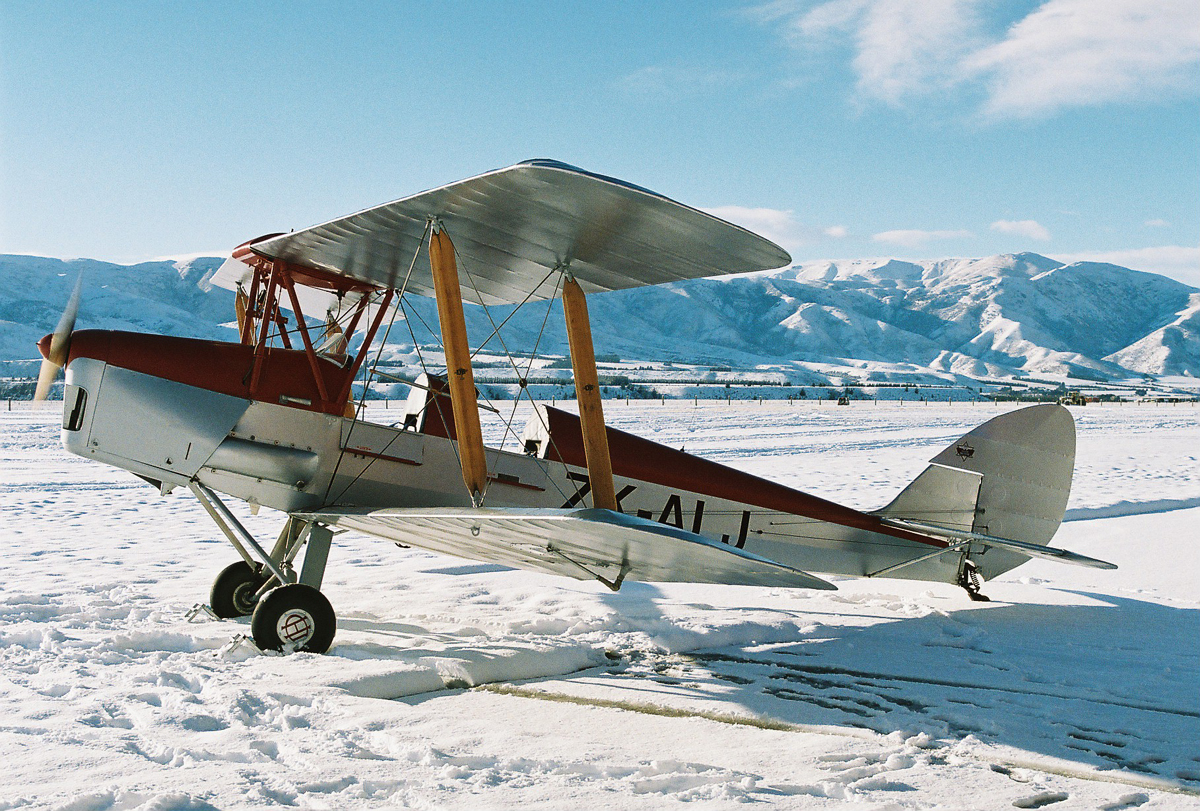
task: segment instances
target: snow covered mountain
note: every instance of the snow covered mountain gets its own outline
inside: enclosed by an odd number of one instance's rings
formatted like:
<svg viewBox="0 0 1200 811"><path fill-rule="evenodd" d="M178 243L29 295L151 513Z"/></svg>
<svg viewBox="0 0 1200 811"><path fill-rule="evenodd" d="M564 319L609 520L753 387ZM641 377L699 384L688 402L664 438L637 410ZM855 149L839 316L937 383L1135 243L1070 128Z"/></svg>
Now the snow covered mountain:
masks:
<svg viewBox="0 0 1200 811"><path fill-rule="evenodd" d="M36 341L55 328L79 275L83 273L83 293L76 328L81 329L121 329L228 340L236 333L217 325L233 320L233 294L227 290L209 289L206 281L224 260L219 258L200 258L184 262L158 261L128 266L86 259L67 260L21 255L0 255L0 360L37 358Z"/></svg>
<svg viewBox="0 0 1200 811"><path fill-rule="evenodd" d="M748 363L867 361L871 364L904 364L972 377L1044 373L1096 378L1127 377L1131 374L1200 376L1200 291L1165 277L1103 263L1081 262L1067 265L1033 253L919 262L872 260L808 263L780 271L617 292L593 297L590 303L597 346L629 358L659 357L687 361L706 360ZM518 316L513 322L529 330L537 320ZM565 339L555 331L551 343L558 347Z"/></svg>
<svg viewBox="0 0 1200 811"><path fill-rule="evenodd" d="M1200 339L1200 293L1191 293L1188 306L1179 312L1174 320L1132 344L1110 355L1108 359L1126 368L1150 371L1154 370L1159 374L1196 376L1196 365L1195 360Z"/></svg>
<svg viewBox="0 0 1200 811"><path fill-rule="evenodd" d="M833 356L866 357L872 352L897 360L898 348L906 361L969 375L1002 374L1009 370L1101 376L1122 375L1131 371L1149 374L1200 374L1200 343L1197 339L1197 290L1170 279L1109 264L1082 262L1066 265L1033 253L917 263L894 261L808 264L743 283L770 285L793 310L779 327L801 335L792 341L806 352L822 351Z"/></svg>
<svg viewBox="0 0 1200 811"><path fill-rule="evenodd" d="M930 261L866 260L807 263L783 270L721 279L707 279L598 295L589 299L597 349L630 360L667 360L747 366L801 362L849 364L869 368L884 364L971 377L1047 373L1106 379L1136 374L1200 376L1200 291L1165 277L1102 263L1061 263L1036 254ZM232 294L220 289L207 290L206 280L222 260L212 258L122 266L90 260L62 260L0 255L0 359L36 358L33 342L53 328L79 271L84 270L84 297L77 326L130 329L226 339L233 333L220 325L232 319ZM531 350L543 328L545 305L530 305L504 327L508 348ZM554 312L538 345L541 352L566 353L561 314ZM416 299L409 311L418 341L433 340L422 323L436 324L432 301ZM468 308L471 335L485 337L492 326L480 308ZM409 331L397 325L391 336L401 352ZM507 311L492 313L498 323Z"/></svg>

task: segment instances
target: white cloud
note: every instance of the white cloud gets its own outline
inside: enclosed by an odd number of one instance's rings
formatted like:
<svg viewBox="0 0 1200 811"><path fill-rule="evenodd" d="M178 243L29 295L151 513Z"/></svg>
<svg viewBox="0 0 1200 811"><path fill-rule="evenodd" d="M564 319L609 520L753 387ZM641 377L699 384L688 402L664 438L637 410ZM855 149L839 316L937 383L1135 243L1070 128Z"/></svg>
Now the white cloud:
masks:
<svg viewBox="0 0 1200 811"><path fill-rule="evenodd" d="M1137 270L1158 273L1195 287L1200 287L1200 247L1180 246L1158 246L1138 249L1107 251L1080 252L1071 254L1056 254L1051 258L1065 262L1088 261L1112 263Z"/></svg>
<svg viewBox="0 0 1200 811"><path fill-rule="evenodd" d="M995 231L1023 236L1028 238L1046 241L1051 238L1049 231L1035 220L1023 220L1019 221L999 220L990 224L990 229Z"/></svg>
<svg viewBox="0 0 1200 811"><path fill-rule="evenodd" d="M797 7L773 3L758 18L781 27L786 40L804 54L814 46L848 38L856 52L852 60L860 95L894 104L970 82L982 87L986 94L983 110L990 117L1027 117L1050 113L1066 107L1143 100L1200 89L1196 68L1200 65L1200 4L1193 0L1048 0L1005 30L1000 30L1005 5L987 7L978 0L828 0L817 5Z"/></svg>
<svg viewBox="0 0 1200 811"><path fill-rule="evenodd" d="M838 36L849 35L857 48L853 63L861 94L891 103L898 103L904 96L953 82L951 68L964 54L975 37L973 32L976 27L974 8L980 0L828 0L813 7L789 13L784 5L776 3L760 8L759 18L765 21L783 20L785 38L797 49L809 51L815 43L826 42Z"/></svg>
<svg viewBox="0 0 1200 811"><path fill-rule="evenodd" d="M1171 224L1167 221L1162 219L1153 219L1145 221L1144 225L1148 227L1167 227Z"/></svg>
<svg viewBox="0 0 1200 811"><path fill-rule="evenodd" d="M895 230L878 233L871 237L872 241L899 245L910 248L920 247L929 242L948 239L967 238L974 236L969 230L922 230L912 229L910 230Z"/></svg>
<svg viewBox="0 0 1200 811"><path fill-rule="evenodd" d="M754 208L738 206L721 206L702 209L708 213L742 226L771 240L787 250L792 251L807 245L830 238L840 239L848 235L848 230L843 226L818 227L804 224L796 220L793 211L764 208Z"/></svg>
<svg viewBox="0 0 1200 811"><path fill-rule="evenodd" d="M954 83L956 79L953 67L966 52L973 39L973 0L877 0L869 8L857 33L858 53L854 60L854 67L859 76L858 86L863 93L896 104L906 95L925 92Z"/></svg>
<svg viewBox="0 0 1200 811"><path fill-rule="evenodd" d="M1145 98L1149 95L1196 85L1194 69L1200 62L1200 4L1192 0L1049 0L1010 29L1005 39L973 54L963 66L967 71L986 74L991 93L984 110L989 114L1027 116L1066 107Z"/></svg>

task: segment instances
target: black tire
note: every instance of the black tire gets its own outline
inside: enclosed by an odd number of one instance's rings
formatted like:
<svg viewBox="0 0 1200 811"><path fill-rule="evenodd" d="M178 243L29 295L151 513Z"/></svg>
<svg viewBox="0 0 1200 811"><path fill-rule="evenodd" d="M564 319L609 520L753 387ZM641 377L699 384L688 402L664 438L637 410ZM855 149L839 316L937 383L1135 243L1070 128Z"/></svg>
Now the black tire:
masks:
<svg viewBox="0 0 1200 811"><path fill-rule="evenodd" d="M222 570L215 580L210 593L210 605L214 613L223 620L251 615L257 602L255 595L267 580L244 561L239 560Z"/></svg>
<svg viewBox="0 0 1200 811"><path fill-rule="evenodd" d="M317 589L301 584L287 584L273 589L262 597L252 615L251 628L255 644L262 650L282 650L324 653L330 648L336 632L336 616L327 598Z"/></svg>

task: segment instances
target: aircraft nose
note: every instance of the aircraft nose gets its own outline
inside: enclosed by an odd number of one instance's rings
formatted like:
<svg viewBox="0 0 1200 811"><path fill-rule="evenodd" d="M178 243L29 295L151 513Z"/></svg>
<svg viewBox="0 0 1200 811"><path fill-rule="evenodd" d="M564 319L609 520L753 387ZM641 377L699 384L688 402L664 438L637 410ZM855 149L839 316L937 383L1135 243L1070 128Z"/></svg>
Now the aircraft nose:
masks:
<svg viewBox="0 0 1200 811"><path fill-rule="evenodd" d="M50 357L50 350L53 337L53 333L46 335L37 342L38 349L43 358L48 360Z"/></svg>

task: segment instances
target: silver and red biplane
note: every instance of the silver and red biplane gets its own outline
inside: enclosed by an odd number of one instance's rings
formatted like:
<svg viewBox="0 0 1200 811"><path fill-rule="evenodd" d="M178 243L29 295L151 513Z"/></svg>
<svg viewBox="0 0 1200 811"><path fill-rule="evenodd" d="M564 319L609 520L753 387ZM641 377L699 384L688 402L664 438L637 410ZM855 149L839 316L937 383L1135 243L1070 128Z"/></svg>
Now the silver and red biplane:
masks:
<svg viewBox="0 0 1200 811"><path fill-rule="evenodd" d="M254 640L260 648L326 652L336 633L335 613L320 589L332 538L338 529L352 529L404 545L489 562L598 581L615 590L626 580L834 589L811 572L952 582L979 600L979 577L992 578L1035 556L1111 569L1111 564L1047 546L1063 518L1074 468L1074 420L1061 405L1037 405L994 418L949 446L887 506L872 513L851 509L605 426L585 294L776 268L791 261L785 250L749 231L640 187L553 161L535 159L290 233L262 237L238 246L213 281L237 292L238 343L102 330L73 331L79 286L55 332L38 343L45 360L36 396L44 399L59 368L66 366L62 443L75 454L126 469L163 490L187 487L243 558L219 573L211 591L211 610L222 618L250 615ZM514 450L484 447L463 303L520 305L562 298L579 414L537 404ZM367 423L351 394L356 375L389 375L364 362L396 304L411 295L435 296L446 367L413 381L402 424ZM286 523L270 551L246 530L217 493L287 513Z"/></svg>

